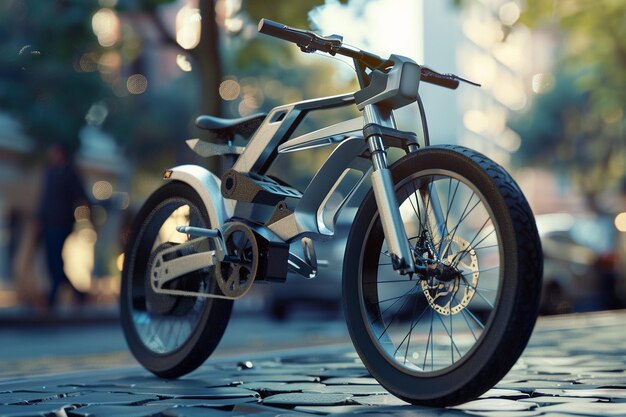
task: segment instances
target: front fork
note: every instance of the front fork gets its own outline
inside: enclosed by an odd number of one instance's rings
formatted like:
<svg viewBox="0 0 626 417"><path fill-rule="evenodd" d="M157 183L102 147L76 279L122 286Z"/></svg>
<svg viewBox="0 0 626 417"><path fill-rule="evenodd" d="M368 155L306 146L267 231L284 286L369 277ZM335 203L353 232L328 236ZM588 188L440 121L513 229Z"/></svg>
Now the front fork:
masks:
<svg viewBox="0 0 626 417"><path fill-rule="evenodd" d="M376 202L393 267L397 271L402 274L410 274L424 269L425 265L416 265L411 246L407 237L395 193L394 185L387 161L387 153L381 136L373 135L368 138L368 144L371 155L373 170L371 177ZM443 229L445 225L440 204L435 190L421 190L422 198L430 200L433 219L435 224L430 226L431 231L439 234L440 239L448 233ZM366 105L363 110L365 124L374 123L387 127L396 128L392 111L379 108L375 105Z"/></svg>

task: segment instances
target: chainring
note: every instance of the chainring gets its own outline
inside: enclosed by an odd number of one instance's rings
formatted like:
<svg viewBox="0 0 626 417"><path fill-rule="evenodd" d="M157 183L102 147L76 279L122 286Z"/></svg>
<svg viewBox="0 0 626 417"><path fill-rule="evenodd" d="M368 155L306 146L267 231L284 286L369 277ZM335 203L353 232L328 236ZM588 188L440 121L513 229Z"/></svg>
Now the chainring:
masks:
<svg viewBox="0 0 626 417"><path fill-rule="evenodd" d="M257 273L259 262L259 248L257 239L253 231L247 225L240 223L234 223L228 227L224 235L224 240L227 254L231 258L227 261L220 261L217 266L215 274L218 286L224 295L228 297L237 298L243 295L249 290L253 283Z"/></svg>
<svg viewBox="0 0 626 417"><path fill-rule="evenodd" d="M433 279L426 279L421 282L423 292L430 305L434 310L443 315L454 315L459 313L468 306L474 295L478 284L479 273L478 260L475 249L469 249L469 243L458 236L455 236L444 245L441 252L446 256L439 261L446 263L455 263L455 268L459 270L462 276L456 277L451 280L446 282ZM458 301L457 294L462 290L462 298Z"/></svg>

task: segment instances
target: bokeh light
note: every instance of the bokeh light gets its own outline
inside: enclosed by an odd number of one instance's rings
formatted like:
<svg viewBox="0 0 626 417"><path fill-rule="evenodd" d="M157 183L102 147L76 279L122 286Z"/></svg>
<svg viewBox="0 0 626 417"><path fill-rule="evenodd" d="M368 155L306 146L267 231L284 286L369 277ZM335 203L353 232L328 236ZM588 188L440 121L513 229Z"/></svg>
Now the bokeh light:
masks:
<svg viewBox="0 0 626 417"><path fill-rule="evenodd" d="M500 20L504 25L511 26L519 19L520 15L520 9L518 5L514 2L509 2L502 5L499 9L499 13L498 13Z"/></svg>
<svg viewBox="0 0 626 417"><path fill-rule="evenodd" d="M116 13L112 9L106 8L102 8L96 12L92 18L92 28L94 33L97 37L99 44L104 47L110 47L116 44L120 37L120 21Z"/></svg>
<svg viewBox="0 0 626 417"><path fill-rule="evenodd" d="M176 40L179 45L185 49L192 49L197 46L200 40L201 26L201 17L199 9L187 6L183 6L179 11L176 17Z"/></svg>
<svg viewBox="0 0 626 417"><path fill-rule="evenodd" d="M183 54L178 54L176 58L176 63L179 68L184 72L188 72L192 71L192 66L191 62L187 56Z"/></svg>
<svg viewBox="0 0 626 417"><path fill-rule="evenodd" d="M534 75L533 76L531 82L531 86L534 93L540 94L541 93L545 93L549 91L554 87L555 81L554 76L550 73L539 73Z"/></svg>
<svg viewBox="0 0 626 417"><path fill-rule="evenodd" d="M94 197L98 200L107 200L112 196L113 190L112 184L107 181L97 181L92 188L92 193Z"/></svg>
<svg viewBox="0 0 626 417"><path fill-rule="evenodd" d="M626 232L626 212L618 213L614 220L615 227L616 227L618 231L622 232Z"/></svg>
<svg viewBox="0 0 626 417"><path fill-rule="evenodd" d="M222 99L229 101L235 100L239 96L241 89L240 85L236 80L232 79L226 79L220 84L219 89L219 93Z"/></svg>
<svg viewBox="0 0 626 417"><path fill-rule="evenodd" d="M140 74L133 74L128 78L126 83L128 91L132 94L138 95L144 93L147 89L148 83L147 79L144 75Z"/></svg>

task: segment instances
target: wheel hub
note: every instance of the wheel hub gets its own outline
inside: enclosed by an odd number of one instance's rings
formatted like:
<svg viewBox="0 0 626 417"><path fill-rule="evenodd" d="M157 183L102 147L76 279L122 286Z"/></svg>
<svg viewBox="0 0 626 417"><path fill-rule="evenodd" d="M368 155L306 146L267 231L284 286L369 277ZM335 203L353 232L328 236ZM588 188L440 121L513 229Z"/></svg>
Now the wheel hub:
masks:
<svg viewBox="0 0 626 417"><path fill-rule="evenodd" d="M459 313L468 306L475 293L479 277L477 256L474 249L469 249L470 243L455 235L452 239L442 245L442 258L427 267L426 276L421 282L423 292L430 305L434 310L443 315L453 315Z"/></svg>

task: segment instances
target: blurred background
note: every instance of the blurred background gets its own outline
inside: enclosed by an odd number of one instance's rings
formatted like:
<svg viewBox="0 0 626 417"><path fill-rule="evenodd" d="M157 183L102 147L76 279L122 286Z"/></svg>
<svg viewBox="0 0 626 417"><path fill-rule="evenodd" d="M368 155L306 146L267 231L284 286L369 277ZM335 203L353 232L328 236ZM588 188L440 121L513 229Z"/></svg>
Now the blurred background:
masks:
<svg viewBox="0 0 626 417"><path fill-rule="evenodd" d="M104 0L3 0L0 4L0 296L0 314L33 315L86 308L116 309L125 238L131 219L147 196L160 185L163 169L177 164L196 163L217 169L218 161L200 159L187 148L184 140L194 137L213 140L193 126L197 115L243 116L264 111L283 103L357 90L351 68L337 59L301 53L294 45L257 34L257 21L263 17L301 28L343 35L345 42L381 55L402 54L442 72L453 72L482 84L481 89L464 85L455 92L424 84L421 88L433 144L456 143L481 151L507 168L521 185L536 215L546 256L543 314L626 308L626 146L624 141L626 94L626 3L622 0L477 0L473 1L375 0ZM38 221L51 145L62 144L75 163L86 197L74 212L72 230L62 246L65 271L74 287L88 296L81 298L62 287L54 311L46 301L51 284ZM282 286L261 286L235 304L240 311L265 311L282 320L300 303L338 312L341 294L339 268L325 268L316 280L307 281L295 276ZM324 149L311 153L295 153L278 161L275 173L294 172L294 186L302 188L330 150ZM335 244L318 247L318 257L333 265L341 264L347 224L340 224ZM419 129L417 108L410 106L397 114L401 129ZM323 127L346 116L337 112L308 120L307 128Z"/></svg>

